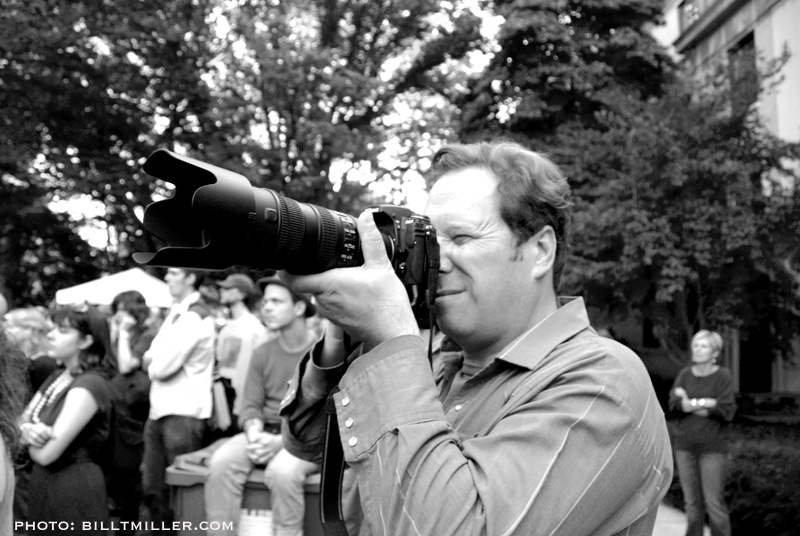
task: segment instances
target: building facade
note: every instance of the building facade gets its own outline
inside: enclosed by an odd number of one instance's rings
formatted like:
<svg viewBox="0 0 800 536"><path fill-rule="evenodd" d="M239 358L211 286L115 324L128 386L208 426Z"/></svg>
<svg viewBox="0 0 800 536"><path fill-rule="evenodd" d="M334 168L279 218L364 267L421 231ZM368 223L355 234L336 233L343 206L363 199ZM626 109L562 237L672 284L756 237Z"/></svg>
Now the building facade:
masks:
<svg viewBox="0 0 800 536"><path fill-rule="evenodd" d="M800 0L667 0L664 9L664 24L653 29L654 36L663 44L669 47L678 59L698 74L709 73L721 68L727 71L728 83L737 87L750 86L752 90L738 91L741 102L732 102L732 106L754 104L758 96L758 79L753 77L756 69L763 72L779 58L786 57L774 85L761 95L756 104L763 124L774 134L787 141L800 142ZM738 392L755 392L800 393L800 368L778 358L765 367L765 360L739 359L758 348L757 340L750 348L739 348L738 338L735 332L726 334L732 348L727 349L726 362L733 370Z"/></svg>

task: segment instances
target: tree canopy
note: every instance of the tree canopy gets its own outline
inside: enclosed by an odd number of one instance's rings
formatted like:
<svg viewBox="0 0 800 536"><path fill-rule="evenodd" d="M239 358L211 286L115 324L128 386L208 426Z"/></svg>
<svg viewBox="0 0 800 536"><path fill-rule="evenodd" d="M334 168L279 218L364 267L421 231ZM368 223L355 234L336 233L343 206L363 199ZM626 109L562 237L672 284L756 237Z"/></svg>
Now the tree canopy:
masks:
<svg viewBox="0 0 800 536"><path fill-rule="evenodd" d="M158 245L136 217L150 201L169 195L169 187L140 171L145 158L155 149L163 146L244 174L256 186L273 188L295 199L352 211L372 201L370 192L355 177L360 166L381 175L380 155L390 133L419 132L419 126L407 123L387 129L382 121L398 103L420 94L442 95L448 91L452 63L480 45L477 17L462 5L425 0L407 0L402 2L277 0L268 1L142 0L136 2L33 0L29 2L6 1L0 20L4 30L0 38L0 168L4 189L16 192L0 222L17 244L14 248L4 236L0 286L15 301L41 303L50 299L58 288L100 272L128 267L133 250L152 250ZM46 211L54 199L69 199L79 193L103 205L110 248L100 253L74 235L80 223L64 215L52 217L50 234L21 226L8 214L24 214L34 206ZM58 278L42 278L43 258L39 249L58 259ZM442 105L424 113L434 118L450 112ZM54 238L55 227L63 229L63 240ZM331 168L339 170L340 177L330 177ZM431 141L416 135L422 145Z"/></svg>

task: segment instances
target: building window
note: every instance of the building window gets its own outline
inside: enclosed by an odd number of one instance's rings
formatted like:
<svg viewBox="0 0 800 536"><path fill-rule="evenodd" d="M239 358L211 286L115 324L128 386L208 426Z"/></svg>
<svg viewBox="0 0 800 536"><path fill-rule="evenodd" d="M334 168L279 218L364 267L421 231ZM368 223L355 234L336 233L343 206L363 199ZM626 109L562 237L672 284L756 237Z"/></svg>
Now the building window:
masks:
<svg viewBox="0 0 800 536"><path fill-rule="evenodd" d="M741 114L746 113L750 106L757 100L759 91L759 79L756 61L756 52L754 39L752 31L728 51L728 73L730 88L731 107L734 114Z"/></svg>

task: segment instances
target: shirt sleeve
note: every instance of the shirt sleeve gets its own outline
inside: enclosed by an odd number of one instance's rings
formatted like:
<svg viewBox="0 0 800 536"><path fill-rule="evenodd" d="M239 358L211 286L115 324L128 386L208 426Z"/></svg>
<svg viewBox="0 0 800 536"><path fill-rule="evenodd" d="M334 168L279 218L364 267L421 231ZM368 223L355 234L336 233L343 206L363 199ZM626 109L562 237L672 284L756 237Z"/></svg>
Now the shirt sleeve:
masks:
<svg viewBox="0 0 800 536"><path fill-rule="evenodd" d="M110 385L108 381L97 374L91 373L85 373L76 377L69 389L78 388L83 388L87 390L94 399L100 412L108 411L112 402L111 398Z"/></svg>
<svg viewBox="0 0 800 536"><path fill-rule="evenodd" d="M680 387L684 388L684 380L686 372L686 369L681 369L674 381L669 393L668 405L669 411L676 415L683 415L684 413L682 407L682 399L674 393L675 389Z"/></svg>
<svg viewBox="0 0 800 536"><path fill-rule="evenodd" d="M286 450L299 458L321 464L325 438L326 420L326 406L328 395L337 385L345 371L345 366L340 366L323 369L316 365L323 348L324 340L320 340L311 351L301 358L289 383L280 407L280 414L282 418L282 434ZM355 359L360 353L360 347L348 360Z"/></svg>
<svg viewBox="0 0 800 536"><path fill-rule="evenodd" d="M659 497L652 490L666 487L671 479L671 455L661 412L644 373L635 384L622 382L628 373L620 367L613 371L591 371L589 367L557 373L545 390L522 394L519 402L504 404L497 415L497 422L488 422L486 433L457 433L448 422L432 376L423 339L405 335L386 342L354 362L340 382L341 391L334 396L345 460L356 474L366 519L376 534L434 534L438 535L521 534L576 535L619 532L635 520L652 519ZM605 356L598 352L591 358L601 367ZM629 404L634 398L641 407L635 412ZM663 426L663 435L654 429Z"/></svg>
<svg viewBox="0 0 800 536"><path fill-rule="evenodd" d="M202 326L203 320L199 314L192 311L188 311L180 316L170 327L166 333L160 332L153 340L148 351L144 354L149 363L147 369L149 377L154 380L166 380L182 369L198 343L200 335L206 333Z"/></svg>
<svg viewBox="0 0 800 536"><path fill-rule="evenodd" d="M724 422L731 422L735 414L737 408L733 383L733 379L729 371L725 368L721 369L720 379L716 386L717 392L715 397L717 401L717 405L708 412L710 416Z"/></svg>
<svg viewBox="0 0 800 536"><path fill-rule="evenodd" d="M152 330L145 330L137 339L135 343L131 349L131 354L135 357L141 360L146 352L150 347L155 336Z"/></svg>
<svg viewBox="0 0 800 536"><path fill-rule="evenodd" d="M264 343L255 349L250 360L248 371L241 397L241 405L237 408L240 410L239 419L239 425L243 428L245 423L250 419L257 418L263 421L262 410L266 397L265 382L264 381L268 343Z"/></svg>

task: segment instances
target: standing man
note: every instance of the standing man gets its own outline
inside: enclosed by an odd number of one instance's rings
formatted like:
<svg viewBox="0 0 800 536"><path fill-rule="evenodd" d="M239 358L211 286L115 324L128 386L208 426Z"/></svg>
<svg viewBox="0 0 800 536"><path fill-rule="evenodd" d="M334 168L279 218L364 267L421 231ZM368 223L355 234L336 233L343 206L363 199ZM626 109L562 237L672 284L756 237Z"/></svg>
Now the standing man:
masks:
<svg viewBox="0 0 800 536"><path fill-rule="evenodd" d="M151 381L149 417L144 430L143 485L144 499L152 521L171 523L175 515L169 507L169 489L165 482L166 468L172 464L177 455L194 451L202 448L207 419L211 416L212 401L211 390L214 355L214 325L209 308L202 300L198 290L203 276L202 272L170 267L165 277L174 304L148 350L144 353L144 363Z"/></svg>
<svg viewBox="0 0 800 536"><path fill-rule="evenodd" d="M220 289L220 303L228 309L230 317L217 335L215 358L219 374L235 390L236 402L232 409L238 415L240 410L238 404L242 394L251 357L254 350L268 339L267 329L253 313L252 308L258 295L254 282L246 274L236 273L217 283Z"/></svg>
<svg viewBox="0 0 800 536"><path fill-rule="evenodd" d="M306 276L283 275L295 290L316 295L321 313L363 344L345 371L340 352L312 353L301 361L282 410L287 450L312 461L321 458L326 393L339 384L334 398L344 458L356 477L365 524L360 534L489 535L650 535L658 507L672 480L672 457L665 419L642 361L628 348L598 335L590 325L583 299L560 300L555 293L566 256L569 186L557 167L545 157L511 142L446 146L433 157L433 181L427 208L441 248L436 308L439 326L462 350L436 354L433 372L404 287L391 268L382 239L369 212L357 220L365 264Z"/></svg>
<svg viewBox="0 0 800 536"><path fill-rule="evenodd" d="M306 320L316 312L308 299L292 291L278 278L266 281L263 310L268 327L278 333L277 337L258 347L253 354L240 403L239 424L244 432L234 436L215 451L209 462L209 471L204 489L206 517L211 526L226 527L230 521L234 527L234 531L209 529L209 535L235 534L239 518L243 491L248 474L257 465L266 465L265 484L269 487L273 518L273 536L302 536L305 506L304 499L304 481L309 474L318 471L318 465L295 457L284 450L280 429L279 405L286 392L287 384L299 360L316 342L317 338Z"/></svg>

